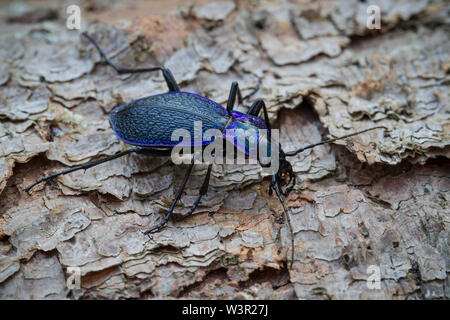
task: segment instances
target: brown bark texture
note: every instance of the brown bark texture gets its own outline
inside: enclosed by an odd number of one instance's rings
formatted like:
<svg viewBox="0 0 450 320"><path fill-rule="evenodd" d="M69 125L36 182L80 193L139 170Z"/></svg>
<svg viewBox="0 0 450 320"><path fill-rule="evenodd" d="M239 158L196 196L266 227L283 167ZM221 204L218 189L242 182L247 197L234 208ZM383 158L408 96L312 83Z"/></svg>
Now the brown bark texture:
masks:
<svg viewBox="0 0 450 320"><path fill-rule="evenodd" d="M95 38L116 65L130 67L163 65L170 68L183 91L195 92L225 105L232 80L237 80L245 96L261 82L261 88L250 101L260 97L266 102L273 127L280 128L280 140L286 152L311 143L376 126L387 127L305 151L291 159L298 183L285 202L290 209L295 241L293 266L289 269L290 235L279 200L268 194L270 180L258 165L213 165L210 188L193 216L181 222L170 221L166 227L148 237L141 232L163 218L183 178L187 165L176 166L167 158L154 158L132 154L98 166L56 178L25 192L23 188L44 175L128 149L113 133L107 118L111 108L122 103L168 90L160 73L118 74L104 63L94 47L75 30L66 29L66 3L40 2L2 4L0 16L0 298L41 299L146 298L261 299L450 299L449 160L450 155L449 84L449 9L447 1L371 1L381 9L381 30L372 30L366 27L368 2L352 1L201 1L122 2L93 1L81 2L82 28ZM207 166L197 164L174 214L185 214L197 197ZM69 289L66 283L74 266L80 269L81 287ZM380 288L368 288L371 266L380 269ZM248 111L242 104L236 110Z"/></svg>

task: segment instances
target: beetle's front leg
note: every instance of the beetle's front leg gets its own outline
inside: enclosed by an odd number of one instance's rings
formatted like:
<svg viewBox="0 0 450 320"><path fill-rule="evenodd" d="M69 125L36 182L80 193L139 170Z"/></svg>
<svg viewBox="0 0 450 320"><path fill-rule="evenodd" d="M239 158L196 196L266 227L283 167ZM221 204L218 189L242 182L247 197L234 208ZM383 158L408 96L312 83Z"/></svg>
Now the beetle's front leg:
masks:
<svg viewBox="0 0 450 320"><path fill-rule="evenodd" d="M262 99L257 99L252 105L248 111L247 114L251 115L252 116L258 117L259 114L262 108L264 116L264 121L266 126L270 134L271 127L268 115L267 107Z"/></svg>

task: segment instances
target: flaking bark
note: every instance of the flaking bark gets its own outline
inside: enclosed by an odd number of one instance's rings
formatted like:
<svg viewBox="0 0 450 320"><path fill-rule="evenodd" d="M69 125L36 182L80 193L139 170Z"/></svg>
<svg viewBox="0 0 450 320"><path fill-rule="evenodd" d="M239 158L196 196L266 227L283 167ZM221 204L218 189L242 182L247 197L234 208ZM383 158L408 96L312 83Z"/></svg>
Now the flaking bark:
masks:
<svg viewBox="0 0 450 320"><path fill-rule="evenodd" d="M108 112L117 104L167 90L161 74L117 75L113 69L101 63L100 55L77 31L67 31L63 12L55 3L42 7L32 3L19 10L12 6L1 9L0 61L0 298L150 298L157 297L274 299L369 299L450 298L449 166L450 134L448 90L449 48L449 18L444 1L373 1L381 7L382 30L366 29L366 2L346 1L268 1L167 4L155 12L138 1L139 17L121 16L121 3L105 10L99 0L86 17L87 30L118 65L130 67L162 65L170 68L182 89L203 95L224 104L232 81L237 80L245 96L261 81L261 89L255 96L265 100L274 126L280 128L283 149L290 151L321 140L380 125L386 128L306 151L291 159L299 184L287 199L295 235L295 259L292 270L287 268L291 242L278 199L268 196L269 182L258 165L214 165L210 187L193 217L178 223L171 220L165 228L147 238L141 231L159 221L167 210L184 175L185 166L176 166L168 159L131 155L36 186L30 195L23 188L45 174L119 152L128 148L114 136L108 122ZM196 199L207 166L197 165L175 213L185 214ZM368 267L374 265L381 269L381 289L367 289ZM70 290L66 285L69 267L81 268L82 288ZM105 23L92 21L97 13ZM124 18L120 24L108 15Z"/></svg>

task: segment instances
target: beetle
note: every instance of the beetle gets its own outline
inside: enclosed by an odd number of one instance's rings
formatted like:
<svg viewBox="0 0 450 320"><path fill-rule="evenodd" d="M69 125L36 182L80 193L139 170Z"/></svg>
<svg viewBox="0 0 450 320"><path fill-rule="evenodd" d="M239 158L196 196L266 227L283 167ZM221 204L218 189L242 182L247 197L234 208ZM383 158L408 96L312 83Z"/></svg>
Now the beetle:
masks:
<svg viewBox="0 0 450 320"><path fill-rule="evenodd" d="M87 169L132 153L142 154L159 157L170 156L177 142L171 140L173 131L181 127L185 128L190 131L194 130L194 121L198 120L203 122L202 130L216 129L222 132L232 127L239 126L246 130L255 129L266 129L270 138L271 127L266 106L262 99L256 99L251 106L246 114L233 110L237 97L239 104L254 94L258 89L260 84L249 94L243 97L236 81L232 82L226 108L214 101L193 93L180 91L171 71L164 67L137 68L133 69L117 67L106 55L93 38L87 32L81 34L90 41L108 65L120 74L161 71L169 90L165 93L148 96L114 107L109 116L110 125L118 138L133 147L108 157L90 162L48 175L37 180L24 189L29 192L35 185L53 178L79 170ZM291 152L284 152L279 145L279 164L277 172L272 172L269 190L270 196L274 192L282 205L291 235L291 267L294 259L294 238L289 213L283 198L289 195L295 185L295 176L291 164L285 159L308 149L376 129L385 127L374 127L358 132L312 144ZM158 230L167 223L177 203L181 197L191 173L195 162L193 155L183 180L167 213L160 223L143 232L147 234ZM202 198L207 193L211 174L212 164L210 162L198 196L190 210L175 220L180 221L192 215ZM263 120L258 117L262 110Z"/></svg>

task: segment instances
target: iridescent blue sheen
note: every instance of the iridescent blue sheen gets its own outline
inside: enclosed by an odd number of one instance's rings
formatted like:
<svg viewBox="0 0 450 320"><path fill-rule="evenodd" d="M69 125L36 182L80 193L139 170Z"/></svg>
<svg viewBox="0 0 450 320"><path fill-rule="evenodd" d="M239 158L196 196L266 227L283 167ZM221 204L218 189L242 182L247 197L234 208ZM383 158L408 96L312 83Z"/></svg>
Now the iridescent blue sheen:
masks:
<svg viewBox="0 0 450 320"><path fill-rule="evenodd" d="M260 140L264 135L268 135L268 130L266 126L263 121L256 117L236 111L231 111L232 119L226 128L223 134L224 138L233 144L241 151L248 155L251 153L250 146L250 142L254 146L258 146ZM239 139L239 134L243 134L244 136Z"/></svg>

